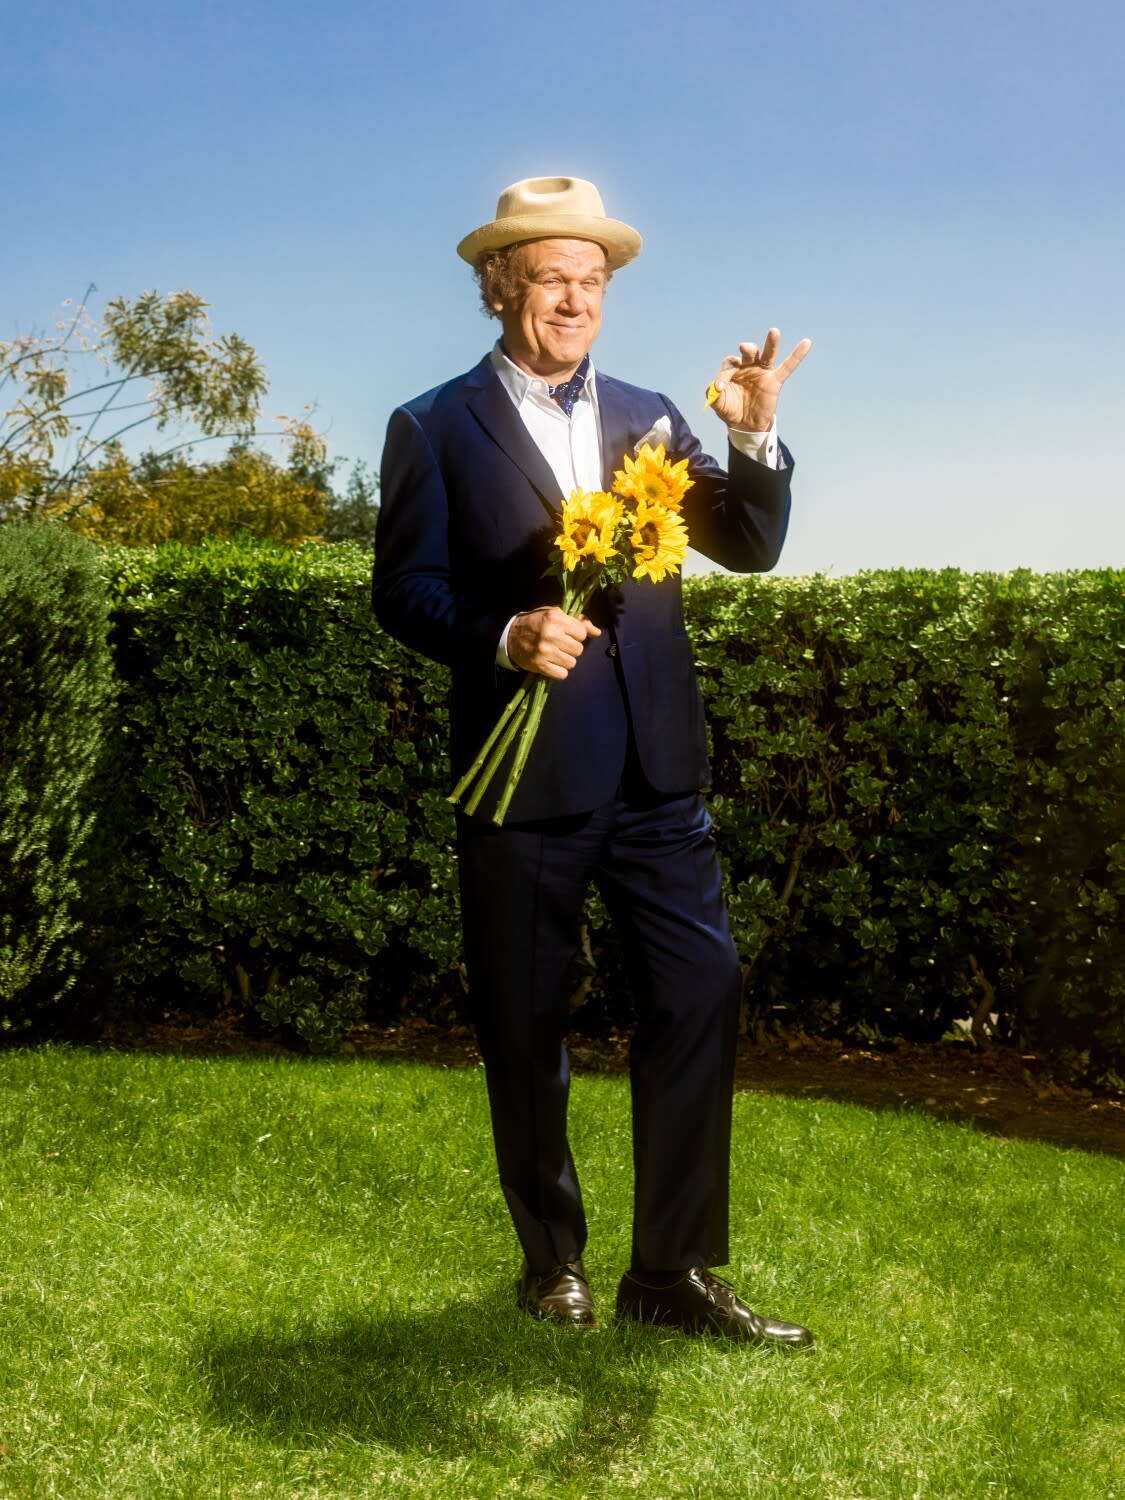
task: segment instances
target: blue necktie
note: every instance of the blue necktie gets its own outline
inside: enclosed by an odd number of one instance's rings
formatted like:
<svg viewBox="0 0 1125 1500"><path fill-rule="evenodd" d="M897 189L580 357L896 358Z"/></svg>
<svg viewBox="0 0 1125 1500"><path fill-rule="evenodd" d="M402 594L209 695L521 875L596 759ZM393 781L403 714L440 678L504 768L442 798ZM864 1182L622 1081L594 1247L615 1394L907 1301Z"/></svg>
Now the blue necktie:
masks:
<svg viewBox="0 0 1125 1500"><path fill-rule="evenodd" d="M565 415L569 418L585 384L590 365L589 356L585 355L574 376L571 379L556 386L548 386L548 394L561 408Z"/></svg>

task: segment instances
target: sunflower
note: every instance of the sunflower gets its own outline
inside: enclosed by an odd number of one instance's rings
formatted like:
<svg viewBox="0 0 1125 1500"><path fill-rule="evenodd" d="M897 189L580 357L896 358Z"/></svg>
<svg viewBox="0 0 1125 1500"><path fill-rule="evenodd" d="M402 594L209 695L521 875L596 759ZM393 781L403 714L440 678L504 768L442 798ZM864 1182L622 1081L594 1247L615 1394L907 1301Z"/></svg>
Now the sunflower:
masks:
<svg viewBox="0 0 1125 1500"><path fill-rule="evenodd" d="M654 449L646 442L634 457L624 457L624 470L614 471L615 491L626 499L660 505L672 510L678 509L687 491L695 482L687 477L688 460L684 459L674 464L668 460L663 442Z"/></svg>
<svg viewBox="0 0 1125 1500"><path fill-rule="evenodd" d="M648 577L655 583L662 581L667 574L675 574L683 562L688 542L686 526L678 514L661 504L649 504L642 500L638 502L633 519L633 530L630 538L634 564L633 577L637 579Z"/></svg>
<svg viewBox="0 0 1125 1500"><path fill-rule="evenodd" d="M619 553L613 545L616 530L623 512L623 504L612 495L604 492L588 492L578 488L564 501L561 518L561 531L555 540L566 570L572 572L583 558L593 558L600 566Z"/></svg>

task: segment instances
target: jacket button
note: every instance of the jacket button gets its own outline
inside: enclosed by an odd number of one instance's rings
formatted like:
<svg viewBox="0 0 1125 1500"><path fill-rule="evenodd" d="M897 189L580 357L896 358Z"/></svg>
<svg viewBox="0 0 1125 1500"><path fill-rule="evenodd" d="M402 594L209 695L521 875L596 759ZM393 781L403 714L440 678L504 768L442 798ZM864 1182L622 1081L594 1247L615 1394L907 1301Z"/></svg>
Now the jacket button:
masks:
<svg viewBox="0 0 1125 1500"><path fill-rule="evenodd" d="M618 647L616 643L610 645L607 651L607 655L610 657L616 657L618 654Z"/></svg>

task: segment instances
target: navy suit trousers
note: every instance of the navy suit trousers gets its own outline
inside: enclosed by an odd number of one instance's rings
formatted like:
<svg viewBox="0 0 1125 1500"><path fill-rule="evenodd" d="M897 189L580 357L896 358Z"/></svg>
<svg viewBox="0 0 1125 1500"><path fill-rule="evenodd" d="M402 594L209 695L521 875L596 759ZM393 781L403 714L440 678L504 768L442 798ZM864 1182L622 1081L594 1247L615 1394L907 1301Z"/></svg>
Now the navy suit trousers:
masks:
<svg viewBox="0 0 1125 1500"><path fill-rule="evenodd" d="M587 1236L580 1185L567 1137L569 1070L566 1046L570 968L579 944L584 898L593 881L618 927L630 965L637 1021L630 1053L634 1171L633 1267L671 1270L727 1262L731 1104L741 973L729 929L710 820L698 793L671 797L653 792L637 776L627 777L613 800L585 815L498 827L459 818L458 843L462 909L471 1000L486 1074L501 1185L528 1263L539 1272L579 1257Z"/></svg>

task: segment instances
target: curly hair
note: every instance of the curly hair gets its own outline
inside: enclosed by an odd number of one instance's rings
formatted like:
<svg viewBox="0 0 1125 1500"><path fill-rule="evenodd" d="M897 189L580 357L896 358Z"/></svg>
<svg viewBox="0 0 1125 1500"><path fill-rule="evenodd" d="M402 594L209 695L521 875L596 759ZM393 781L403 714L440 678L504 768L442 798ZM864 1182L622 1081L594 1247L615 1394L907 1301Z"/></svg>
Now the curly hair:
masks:
<svg viewBox="0 0 1125 1500"><path fill-rule="evenodd" d="M481 255L473 266L473 274L479 288L483 314L487 317L499 318L499 314L492 304L494 300L508 301L517 294L522 279L515 264L518 252L527 244L534 242L525 240ZM606 268L603 285L607 286L612 278L612 272Z"/></svg>

